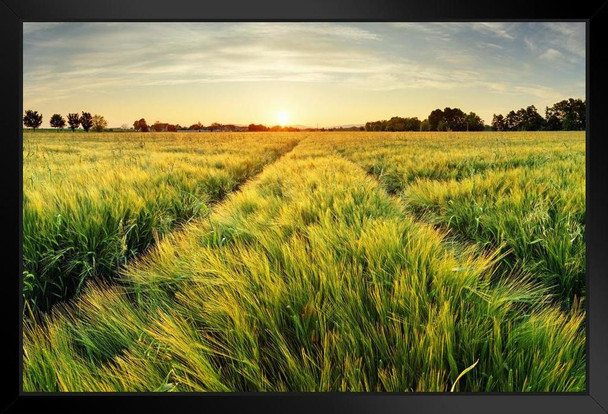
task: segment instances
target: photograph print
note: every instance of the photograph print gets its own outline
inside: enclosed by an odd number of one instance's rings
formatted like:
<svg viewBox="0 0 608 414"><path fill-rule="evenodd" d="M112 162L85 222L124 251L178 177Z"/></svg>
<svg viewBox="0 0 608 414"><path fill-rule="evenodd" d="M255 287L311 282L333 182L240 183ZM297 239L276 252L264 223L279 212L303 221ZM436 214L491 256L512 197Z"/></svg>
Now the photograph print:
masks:
<svg viewBox="0 0 608 414"><path fill-rule="evenodd" d="M104 392L291 393L584 393L587 381L585 214L586 210L586 26L585 22L23 22L22 386L24 393Z"/></svg>

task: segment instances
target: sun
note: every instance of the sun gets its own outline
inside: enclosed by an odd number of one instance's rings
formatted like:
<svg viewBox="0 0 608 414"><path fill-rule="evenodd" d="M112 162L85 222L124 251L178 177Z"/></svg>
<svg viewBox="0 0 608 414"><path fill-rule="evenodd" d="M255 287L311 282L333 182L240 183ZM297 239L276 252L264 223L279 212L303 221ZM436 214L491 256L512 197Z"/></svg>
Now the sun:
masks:
<svg viewBox="0 0 608 414"><path fill-rule="evenodd" d="M280 110L277 115L277 121L279 125L284 126L288 123L290 118L289 113L285 110Z"/></svg>

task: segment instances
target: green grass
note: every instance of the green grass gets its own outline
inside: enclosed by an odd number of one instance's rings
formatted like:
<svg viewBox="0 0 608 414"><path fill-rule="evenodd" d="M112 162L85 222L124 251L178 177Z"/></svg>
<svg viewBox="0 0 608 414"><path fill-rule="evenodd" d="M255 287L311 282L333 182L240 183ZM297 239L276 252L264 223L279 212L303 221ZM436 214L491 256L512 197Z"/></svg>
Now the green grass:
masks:
<svg viewBox="0 0 608 414"><path fill-rule="evenodd" d="M498 251L501 255L502 273L509 275L520 272L530 274L548 287L561 305L567 307L585 296L585 251L584 234L585 206L585 165L584 132L561 132L539 133L521 133L447 134L371 135L368 141L351 139L339 150L378 179L387 192L400 196L408 211L421 220L450 231L451 236L457 240L472 244L485 251Z"/></svg>
<svg viewBox="0 0 608 414"><path fill-rule="evenodd" d="M505 254L503 263L507 268L528 272L550 287L557 298L565 306L570 306L574 300L585 296L584 189L584 165L571 162L566 165L555 164L534 170L517 168L505 173L489 173L482 177L476 176L458 182L450 181L439 183L426 180L417 182L404 192L404 201L409 207L427 220L449 228L456 234L480 247L495 249L498 245ZM567 180L546 180L547 176L563 176L565 168L569 170Z"/></svg>
<svg viewBox="0 0 608 414"><path fill-rule="evenodd" d="M574 298L566 308L552 298L552 286L536 273L504 267L504 252L466 242L455 242L445 226L419 219L409 203L390 195L381 179L377 181L354 155L373 157L374 145L393 147L400 138L413 146L426 146L428 135L372 134L318 134L303 138L294 149L230 195L207 216L199 218L170 233L147 252L125 265L117 285L91 283L75 303L58 305L40 321L27 321L24 328L24 390L29 391L383 391L564 392L585 390L585 315L579 300ZM537 139L527 143L536 151ZM506 172L519 177L517 168ZM407 183L403 191L416 190Z"/></svg>
<svg viewBox="0 0 608 414"><path fill-rule="evenodd" d="M47 310L54 304L78 293L86 280L94 278L112 278L127 261L144 251L177 226L208 213L211 204L219 201L296 144L298 138L281 136L271 141L259 135L227 134L93 134L87 135L66 133L58 134L37 132L24 134L24 191L23 214L24 292L27 313Z"/></svg>

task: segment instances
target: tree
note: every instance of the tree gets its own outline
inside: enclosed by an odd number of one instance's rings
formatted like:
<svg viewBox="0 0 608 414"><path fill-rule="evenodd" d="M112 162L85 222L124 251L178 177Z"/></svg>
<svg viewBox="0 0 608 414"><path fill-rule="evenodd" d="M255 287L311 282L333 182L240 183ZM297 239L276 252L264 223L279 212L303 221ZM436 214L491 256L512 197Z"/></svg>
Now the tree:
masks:
<svg viewBox="0 0 608 414"><path fill-rule="evenodd" d="M400 117L396 116L387 121L378 121L366 124L366 128L369 130L400 131L419 131L421 122L417 117L410 118L408 117Z"/></svg>
<svg viewBox="0 0 608 414"><path fill-rule="evenodd" d="M574 129L582 130L586 130L586 101L579 99L572 99L572 97L569 101L571 109L573 113L574 123L573 125Z"/></svg>
<svg viewBox="0 0 608 414"><path fill-rule="evenodd" d="M59 131L59 129L65 127L66 123L65 119L59 114L53 114L50 120L50 125L55 128Z"/></svg>
<svg viewBox="0 0 608 414"><path fill-rule="evenodd" d="M473 112L470 112L469 114L465 116L466 130L469 131L483 131L484 129L484 123L482 119L477 115Z"/></svg>
<svg viewBox="0 0 608 414"><path fill-rule="evenodd" d="M80 118L78 114L76 113L69 113L67 116L67 120L69 125L73 133L80 125Z"/></svg>
<svg viewBox="0 0 608 414"><path fill-rule="evenodd" d="M86 112L83 111L81 116L80 118L80 122L84 130L87 132L90 130L93 125L92 120L93 122L92 117L90 113Z"/></svg>
<svg viewBox="0 0 608 414"><path fill-rule="evenodd" d="M103 116L95 114L92 118L92 127L95 132L102 132L107 126L107 122Z"/></svg>
<svg viewBox="0 0 608 414"><path fill-rule="evenodd" d="M195 124L193 124L187 129L191 130L195 130L199 131L204 128L203 124L200 123L200 121Z"/></svg>
<svg viewBox="0 0 608 414"><path fill-rule="evenodd" d="M25 115L23 119L23 122L26 127L33 128L34 132L42 123L42 118L43 120L42 114L40 114L36 111L29 110L25 110Z"/></svg>
<svg viewBox="0 0 608 414"><path fill-rule="evenodd" d="M543 129L551 129L551 126L547 127L547 122L538 112L534 105L531 105L526 108L522 108L516 111L512 110L505 116L493 114L492 129L496 131L537 131ZM557 129L561 129L558 126Z"/></svg>
<svg viewBox="0 0 608 414"><path fill-rule="evenodd" d="M429 128L430 126L430 131L438 131L439 124L440 122L444 117L443 111L441 109L437 109L433 111L432 111L430 115L428 116Z"/></svg>
<svg viewBox="0 0 608 414"><path fill-rule="evenodd" d="M533 104L525 109L522 108L518 113L520 114L520 123L521 121L520 129L528 131L537 131L542 129L545 123L545 121L541 115L537 111L536 107Z"/></svg>
<svg viewBox="0 0 608 414"><path fill-rule="evenodd" d="M267 127L262 124L250 124L248 127L248 131L254 132L259 131L267 131L268 129Z"/></svg>
<svg viewBox="0 0 608 414"><path fill-rule="evenodd" d="M520 114L516 113L513 109L507 115L505 118L505 130L509 131L513 131L518 130L520 123Z"/></svg>
<svg viewBox="0 0 608 414"><path fill-rule="evenodd" d="M492 130L497 131L504 131L506 128L505 119L503 115L501 114L497 115L493 113L492 126Z"/></svg>
<svg viewBox="0 0 608 414"><path fill-rule="evenodd" d="M383 121L367 122L365 125L365 130L368 131L382 131L386 130L387 126L387 121L385 120Z"/></svg>
<svg viewBox="0 0 608 414"><path fill-rule="evenodd" d="M134 121L133 126L136 131L146 132L150 131L149 130L148 126L144 118L142 118L139 120Z"/></svg>
<svg viewBox="0 0 608 414"><path fill-rule="evenodd" d="M545 130L549 130L554 131L563 129L562 128L562 120L559 118L557 113L553 112L553 108L546 107L545 112Z"/></svg>
<svg viewBox="0 0 608 414"><path fill-rule="evenodd" d="M391 119L387 121L385 130L388 131L404 131L405 129L405 118L397 117L392 117Z"/></svg>
<svg viewBox="0 0 608 414"><path fill-rule="evenodd" d="M586 127L586 102L579 99L570 98L567 100L563 100L555 104L551 107L547 107L545 112L546 116L546 129L553 130L584 130Z"/></svg>
<svg viewBox="0 0 608 414"><path fill-rule="evenodd" d="M405 118L405 122L404 120L405 126L405 131L419 131L421 126L421 122L417 117L414 117L410 118Z"/></svg>
<svg viewBox="0 0 608 414"><path fill-rule="evenodd" d="M420 127L420 131L430 131L430 124L428 119L426 119L422 121Z"/></svg>
<svg viewBox="0 0 608 414"><path fill-rule="evenodd" d="M466 131L466 116L464 112L458 108L452 108L446 107L443 112L447 131Z"/></svg>
<svg viewBox="0 0 608 414"><path fill-rule="evenodd" d="M152 129L156 132L160 132L164 130L164 129L168 127L168 124L161 123L160 121L154 121L156 122L152 125Z"/></svg>
<svg viewBox="0 0 608 414"><path fill-rule="evenodd" d="M466 114L458 108L454 108L446 107L443 111L439 109L432 111L428 118L431 131L464 131L467 129Z"/></svg>

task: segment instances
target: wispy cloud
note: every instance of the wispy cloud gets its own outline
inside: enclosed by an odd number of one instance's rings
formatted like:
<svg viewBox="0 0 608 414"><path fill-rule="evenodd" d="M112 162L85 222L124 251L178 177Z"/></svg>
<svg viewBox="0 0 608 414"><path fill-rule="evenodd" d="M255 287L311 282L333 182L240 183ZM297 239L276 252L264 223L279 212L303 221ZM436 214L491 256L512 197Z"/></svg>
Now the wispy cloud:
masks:
<svg viewBox="0 0 608 414"><path fill-rule="evenodd" d="M532 51L535 51L537 48L534 42L530 39L526 37L524 37L523 40L527 48Z"/></svg>
<svg viewBox="0 0 608 414"><path fill-rule="evenodd" d="M551 48L549 48L543 53L539 56L542 59L549 61L554 61L559 59L563 59L564 57L563 53L555 49Z"/></svg>
<svg viewBox="0 0 608 414"><path fill-rule="evenodd" d="M471 23L471 27L475 30L484 34L488 34L504 39L512 40L516 37L511 33L512 24L503 23L485 22L480 22L478 23Z"/></svg>

